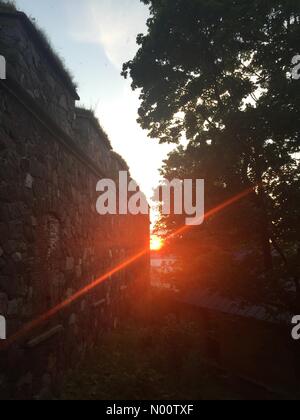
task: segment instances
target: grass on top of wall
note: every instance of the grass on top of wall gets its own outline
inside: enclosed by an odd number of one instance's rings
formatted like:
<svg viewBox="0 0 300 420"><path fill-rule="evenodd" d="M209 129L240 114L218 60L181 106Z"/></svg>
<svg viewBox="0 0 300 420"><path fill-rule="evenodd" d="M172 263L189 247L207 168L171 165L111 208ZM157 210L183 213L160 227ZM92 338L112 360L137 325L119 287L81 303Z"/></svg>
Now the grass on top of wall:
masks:
<svg viewBox="0 0 300 420"><path fill-rule="evenodd" d="M65 64L63 59L55 50L49 38L43 29L41 28L33 17L28 17L27 15L28 21L27 23L36 34L39 41L42 47L45 51L51 58L54 63L58 69L74 90L78 87L74 80L74 77L70 71ZM19 12L14 1L8 1L0 0L0 12Z"/></svg>
<svg viewBox="0 0 300 420"><path fill-rule="evenodd" d="M16 6L14 1L6 1L0 0L0 12L7 11L17 11Z"/></svg>
<svg viewBox="0 0 300 420"><path fill-rule="evenodd" d="M98 118L96 117L95 112L92 108L86 108L85 106L81 105L82 106L77 106L76 109L80 114L91 120L92 120L96 127L102 134L103 137L108 143L110 146L110 141L108 136L107 134L101 125Z"/></svg>

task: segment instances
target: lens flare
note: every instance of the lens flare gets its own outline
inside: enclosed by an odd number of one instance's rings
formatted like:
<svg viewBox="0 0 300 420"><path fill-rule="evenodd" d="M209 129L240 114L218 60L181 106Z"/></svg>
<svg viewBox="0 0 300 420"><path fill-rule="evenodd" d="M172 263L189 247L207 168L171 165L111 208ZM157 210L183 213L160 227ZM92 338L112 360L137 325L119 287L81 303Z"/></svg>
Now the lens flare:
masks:
<svg viewBox="0 0 300 420"><path fill-rule="evenodd" d="M150 246L151 251L157 251L161 250L164 244L164 242L162 238L156 235L152 235L151 237Z"/></svg>
<svg viewBox="0 0 300 420"><path fill-rule="evenodd" d="M25 336L57 314L62 310L78 300L115 274L123 270L147 255L149 252L149 244L146 249L142 250L118 265L110 271L78 291L73 295L56 306L25 325L18 331L8 339L0 342L0 351L5 350L17 341ZM209 219L229 207L239 202L244 198L254 192L256 187L252 187L240 193L205 213L205 220ZM151 239L150 248L157 251L163 247L164 243L163 239L155 235L153 235ZM173 239L177 236L181 235L191 228L190 226L183 226L175 232L169 235L166 239L168 240Z"/></svg>

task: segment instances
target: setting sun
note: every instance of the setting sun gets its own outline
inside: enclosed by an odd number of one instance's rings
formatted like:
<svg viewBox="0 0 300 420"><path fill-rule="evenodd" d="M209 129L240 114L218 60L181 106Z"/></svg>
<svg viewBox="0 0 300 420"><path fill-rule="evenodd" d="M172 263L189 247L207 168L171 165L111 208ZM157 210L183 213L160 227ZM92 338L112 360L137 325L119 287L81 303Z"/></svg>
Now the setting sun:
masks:
<svg viewBox="0 0 300 420"><path fill-rule="evenodd" d="M163 246L164 242L162 238L156 235L152 235L151 238L150 245L150 249L153 251L160 251Z"/></svg>

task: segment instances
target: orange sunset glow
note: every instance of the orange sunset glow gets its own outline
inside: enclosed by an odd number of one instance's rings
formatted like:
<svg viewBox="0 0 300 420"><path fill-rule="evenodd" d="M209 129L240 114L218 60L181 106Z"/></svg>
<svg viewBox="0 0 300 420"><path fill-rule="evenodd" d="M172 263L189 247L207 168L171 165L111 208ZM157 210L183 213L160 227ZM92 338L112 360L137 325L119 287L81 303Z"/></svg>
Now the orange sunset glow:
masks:
<svg viewBox="0 0 300 420"><path fill-rule="evenodd" d="M203 0L77 0L74 8L69 0L0 0L0 401L99 401L103 416L198 415L201 401L300 401L300 228L300 163L300 52L296 45L300 37L300 0L251 1Z"/></svg>
<svg viewBox="0 0 300 420"><path fill-rule="evenodd" d="M161 250L164 244L164 242L162 238L156 235L152 235L151 237L150 244L150 249L153 251L157 251Z"/></svg>

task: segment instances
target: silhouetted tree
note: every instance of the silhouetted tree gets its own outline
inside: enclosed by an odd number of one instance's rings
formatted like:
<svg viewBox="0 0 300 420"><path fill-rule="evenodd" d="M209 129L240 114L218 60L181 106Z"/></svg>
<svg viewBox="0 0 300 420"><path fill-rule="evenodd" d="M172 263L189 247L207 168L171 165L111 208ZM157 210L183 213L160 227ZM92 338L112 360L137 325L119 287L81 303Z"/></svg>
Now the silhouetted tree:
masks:
<svg viewBox="0 0 300 420"><path fill-rule="evenodd" d="M300 29L300 3L296 0L237 0L229 2L225 0L141 0L149 5L151 14L146 35L139 35L137 41L140 47L134 59L124 65L123 73L125 77L131 76L133 89L141 89L141 105L139 111L139 122L143 128L149 130L149 136L170 143L179 143L184 134L189 143L186 149L181 147L170 156L162 172L168 177L201 176L206 180L208 203L231 196L242 190L252 187L256 190L233 217L235 226L226 232L238 230L240 239L254 240L260 247L264 268L264 280L273 280L273 290L280 290L279 285L284 277L285 288L287 280L293 280L295 288L299 291L299 267L294 267L299 253L299 212L295 202L299 196L299 162L295 155L300 152L299 130L300 110L300 83L291 77L292 57L298 53ZM275 252L281 260L280 271L276 264Z"/></svg>

